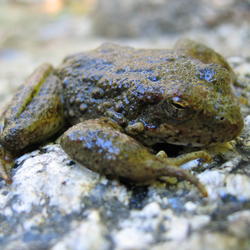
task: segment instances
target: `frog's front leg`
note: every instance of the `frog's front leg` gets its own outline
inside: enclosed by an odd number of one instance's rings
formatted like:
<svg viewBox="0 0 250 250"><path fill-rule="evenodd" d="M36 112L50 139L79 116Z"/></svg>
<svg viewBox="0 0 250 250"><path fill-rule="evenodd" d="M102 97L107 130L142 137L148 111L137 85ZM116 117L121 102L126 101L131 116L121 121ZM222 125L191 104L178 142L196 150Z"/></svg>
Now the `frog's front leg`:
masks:
<svg viewBox="0 0 250 250"><path fill-rule="evenodd" d="M159 151L156 156L164 160L167 164L172 165L178 167L187 162L193 160L200 159L204 162L211 162L212 158L210 155L210 154L203 150L199 150L201 151L190 152L192 153L186 153L172 158L168 157L168 156L165 151Z"/></svg>
<svg viewBox="0 0 250 250"><path fill-rule="evenodd" d="M115 177L128 180L139 183L149 183L163 176L173 176L190 182L196 186L204 196L207 196L207 191L197 178L186 171L167 164L165 161L154 155L144 146L131 137L123 133L123 131L117 124L110 120L104 118L102 119L90 120L77 124L64 133L60 140L60 143L62 147L69 155L72 159L82 164L92 170L111 177Z"/></svg>
<svg viewBox="0 0 250 250"><path fill-rule="evenodd" d="M2 125L0 125L0 177L4 178L9 183L11 180L7 173L11 168L13 164L13 158L30 146L44 141L57 132L64 125L63 110L63 105L61 95L62 94L60 82L51 65L45 64L36 69L33 73L20 88L12 100L7 109L0 118Z"/></svg>

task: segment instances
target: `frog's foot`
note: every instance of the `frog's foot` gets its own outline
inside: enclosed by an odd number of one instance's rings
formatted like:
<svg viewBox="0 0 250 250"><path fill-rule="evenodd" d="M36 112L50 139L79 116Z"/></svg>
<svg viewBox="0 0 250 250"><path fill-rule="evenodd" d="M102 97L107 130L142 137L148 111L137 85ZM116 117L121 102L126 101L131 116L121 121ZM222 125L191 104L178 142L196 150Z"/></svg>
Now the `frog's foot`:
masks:
<svg viewBox="0 0 250 250"><path fill-rule="evenodd" d="M173 158L169 158L165 152L166 151L160 151L155 155L159 158L163 159L166 163L166 164L178 167L187 162L192 161L190 160L201 159L202 161L202 163L207 162L207 163L212 161L212 157L211 156L208 152L201 150L202 151L197 151L189 153L183 154L179 156Z"/></svg>
<svg viewBox="0 0 250 250"><path fill-rule="evenodd" d="M162 181L164 181L169 184L172 182L170 178L168 177L175 177L178 179L185 180L197 187L197 188L205 198L206 196L207 198L208 194L206 188L199 180L198 178L187 171L179 168L174 167L176 166L170 166L168 165L159 172L161 172L161 176L158 178Z"/></svg>
<svg viewBox="0 0 250 250"><path fill-rule="evenodd" d="M109 119L97 119L95 120L90 120L77 124L64 133L60 139L60 143L65 152L74 160L81 163L85 166L92 170L107 176L125 179L137 183L150 183L162 176L168 176L189 181L197 187L204 196L207 196L207 192L205 188L195 176L184 170L180 169L168 164L165 160L155 156L144 146L131 137L123 133L123 131L121 127Z"/></svg>
<svg viewBox="0 0 250 250"><path fill-rule="evenodd" d="M11 184L12 182L12 180L10 176L10 171L12 168L14 164L13 158L12 157L8 152L4 150L2 146L0 144L0 178L4 179L7 182L5 183Z"/></svg>

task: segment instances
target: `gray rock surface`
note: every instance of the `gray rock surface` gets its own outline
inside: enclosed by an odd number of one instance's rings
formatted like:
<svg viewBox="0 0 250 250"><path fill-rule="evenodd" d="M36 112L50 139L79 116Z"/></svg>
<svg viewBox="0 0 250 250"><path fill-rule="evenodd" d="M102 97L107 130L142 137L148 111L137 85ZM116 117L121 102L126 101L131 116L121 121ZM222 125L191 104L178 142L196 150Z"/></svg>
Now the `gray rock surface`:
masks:
<svg viewBox="0 0 250 250"><path fill-rule="evenodd" d="M222 1L218 0L160 0L128 0L124 1L116 0L106 0L108 1L97 0L96 7L92 14L93 20L93 30L98 35L109 37L142 37L140 36L150 37L193 30L213 29L227 23L232 23L236 25L250 22L249 12L250 6L249 1L241 0L226 0Z"/></svg>

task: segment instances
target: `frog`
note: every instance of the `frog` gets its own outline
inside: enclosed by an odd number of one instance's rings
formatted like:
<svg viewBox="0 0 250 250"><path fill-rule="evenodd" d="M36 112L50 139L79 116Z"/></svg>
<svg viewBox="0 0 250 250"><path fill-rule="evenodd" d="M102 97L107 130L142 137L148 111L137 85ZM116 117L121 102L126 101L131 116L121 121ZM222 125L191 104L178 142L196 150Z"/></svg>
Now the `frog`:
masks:
<svg viewBox="0 0 250 250"><path fill-rule="evenodd" d="M208 194L206 188L194 174L179 167L184 163L194 159L201 159L205 162L210 162L213 158L204 148L210 145L215 145L233 140L239 135L243 127L243 119L237 99L233 92L232 86L236 80L235 74L223 56L204 44L185 38L178 41L172 49L138 49L111 43L105 43L96 49L67 56L57 68L47 63L42 64L31 74L17 92L1 116L0 137L0 175L7 183L11 183L12 179L10 175L14 160L19 156L59 135L58 143L71 159L96 172L108 177L126 181L140 185L149 185L158 180L167 182L167 178L172 177L189 182L195 186L205 198ZM161 145L165 143L201 149L174 157L168 157L167 152L161 151L157 153L152 148L157 144Z"/></svg>

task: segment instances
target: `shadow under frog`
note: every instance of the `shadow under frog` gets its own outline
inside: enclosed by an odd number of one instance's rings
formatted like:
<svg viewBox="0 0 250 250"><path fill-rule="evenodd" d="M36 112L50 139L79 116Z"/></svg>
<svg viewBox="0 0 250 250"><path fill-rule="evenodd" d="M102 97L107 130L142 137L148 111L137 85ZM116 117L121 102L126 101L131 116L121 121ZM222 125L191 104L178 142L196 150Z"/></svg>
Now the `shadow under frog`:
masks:
<svg viewBox="0 0 250 250"><path fill-rule="evenodd" d="M239 134L243 126L243 121L237 101L231 90L231 85L235 80L235 76L229 65L222 56L206 46L187 39L178 41L173 50L157 49L135 49L112 44L105 44L92 51L77 54L67 57L57 69L48 64L41 65L27 80L20 88L2 116L2 125L0 135L0 176L10 183L11 179L9 172L13 164L13 158L19 155L32 145L42 143L60 131L65 131L59 141L65 152L74 160L95 171L105 175L129 180L133 182L145 184L166 176L171 176L186 180L195 185L203 195L207 195L206 189L195 176L177 167L192 159L201 158L205 161L210 161L211 157L204 150L187 154L174 158L169 158L162 152L156 155L150 152L150 147L157 143L167 143L200 147L232 140ZM72 126L68 130L68 123Z"/></svg>

